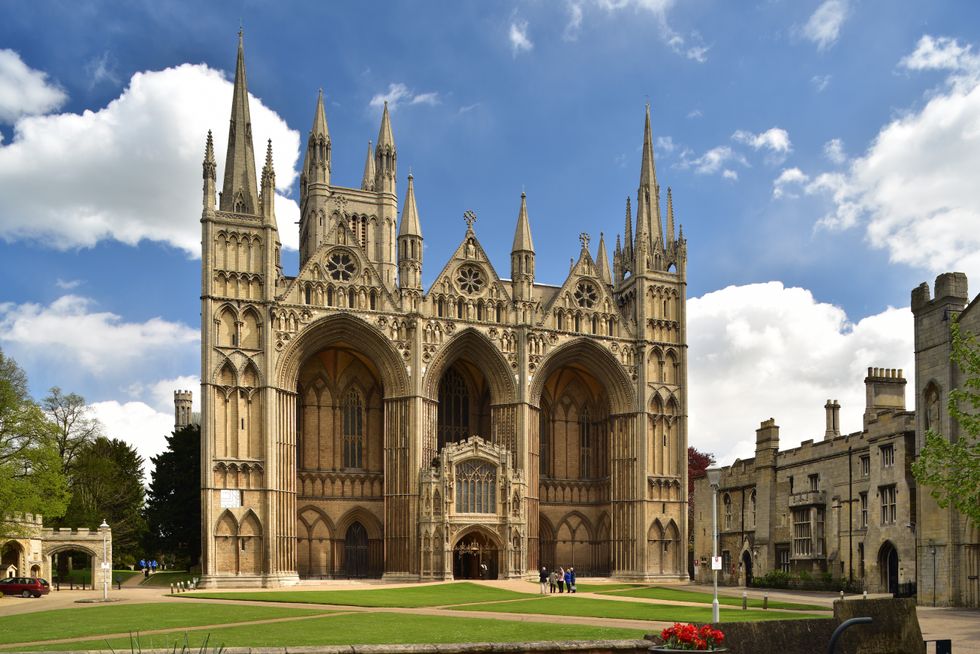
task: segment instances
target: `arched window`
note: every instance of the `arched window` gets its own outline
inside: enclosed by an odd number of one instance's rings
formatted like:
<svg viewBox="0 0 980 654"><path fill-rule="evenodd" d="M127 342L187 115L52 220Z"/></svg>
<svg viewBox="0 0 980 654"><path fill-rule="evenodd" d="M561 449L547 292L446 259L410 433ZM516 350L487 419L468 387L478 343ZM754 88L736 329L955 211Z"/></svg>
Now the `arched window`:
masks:
<svg viewBox="0 0 980 654"><path fill-rule="evenodd" d="M549 412L544 405L539 412L539 439L540 447L539 460L540 466L539 468L541 477L551 477L551 424Z"/></svg>
<svg viewBox="0 0 980 654"><path fill-rule="evenodd" d="M750 508L751 524L754 528L756 524L756 491L753 489L750 495Z"/></svg>
<svg viewBox="0 0 980 654"><path fill-rule="evenodd" d="M464 378L454 369L450 369L441 380L439 390L438 427L438 449L440 450L447 444L457 442L466 438L469 431L469 393Z"/></svg>
<svg viewBox="0 0 980 654"><path fill-rule="evenodd" d="M732 502L729 494L725 493L723 498L724 510L724 526L726 530L732 529Z"/></svg>
<svg viewBox="0 0 980 654"><path fill-rule="evenodd" d="M496 468L488 462L474 461L466 461L456 465L456 513L494 513L496 509Z"/></svg>
<svg viewBox="0 0 980 654"><path fill-rule="evenodd" d="M463 319L464 315L464 302L461 298L457 302L457 319Z"/></svg>
<svg viewBox="0 0 980 654"><path fill-rule="evenodd" d="M364 424L363 413L363 405L360 395L356 389L350 389L344 400L343 411L343 467L348 468L363 468L363 428Z"/></svg>
<svg viewBox="0 0 980 654"><path fill-rule="evenodd" d="M377 294L375 290L372 290L370 294L370 310L376 310L377 306Z"/></svg>
<svg viewBox="0 0 980 654"><path fill-rule="evenodd" d="M587 479L591 478L593 453L593 427L591 423L588 407L584 407L579 418L580 472L580 479Z"/></svg>

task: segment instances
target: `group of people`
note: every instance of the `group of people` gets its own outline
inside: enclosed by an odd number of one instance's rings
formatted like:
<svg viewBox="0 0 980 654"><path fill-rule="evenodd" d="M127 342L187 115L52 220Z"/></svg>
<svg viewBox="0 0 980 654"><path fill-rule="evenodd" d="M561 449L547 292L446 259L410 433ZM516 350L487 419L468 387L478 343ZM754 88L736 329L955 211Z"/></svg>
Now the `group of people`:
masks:
<svg viewBox="0 0 980 654"><path fill-rule="evenodd" d="M576 575L574 567L570 567L566 569L559 567L555 570L548 571L546 567L542 567L539 576L541 594L555 593L557 588L557 593L576 593Z"/></svg>

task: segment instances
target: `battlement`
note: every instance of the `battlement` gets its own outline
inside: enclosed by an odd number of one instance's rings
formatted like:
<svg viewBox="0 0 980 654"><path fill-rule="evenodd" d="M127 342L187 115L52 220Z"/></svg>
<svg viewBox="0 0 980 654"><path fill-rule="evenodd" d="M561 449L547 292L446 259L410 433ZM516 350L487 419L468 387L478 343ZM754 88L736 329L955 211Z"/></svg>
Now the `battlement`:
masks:
<svg viewBox="0 0 980 654"><path fill-rule="evenodd" d="M189 390L174 390L174 398L175 402L181 401L192 402L193 392Z"/></svg>
<svg viewBox="0 0 980 654"><path fill-rule="evenodd" d="M902 369L891 369L885 368L869 367L867 375L866 382L870 380L881 381L900 381L904 383L906 382Z"/></svg>
<svg viewBox="0 0 980 654"><path fill-rule="evenodd" d="M935 281L935 298L930 300L930 292L929 285L924 281L911 292L911 306L913 313L941 304L957 304L961 307L969 301L968 281L967 276L960 272L949 272L938 275Z"/></svg>
<svg viewBox="0 0 980 654"><path fill-rule="evenodd" d="M39 514L16 512L4 514L4 521L25 524L40 526L43 524L43 515Z"/></svg>

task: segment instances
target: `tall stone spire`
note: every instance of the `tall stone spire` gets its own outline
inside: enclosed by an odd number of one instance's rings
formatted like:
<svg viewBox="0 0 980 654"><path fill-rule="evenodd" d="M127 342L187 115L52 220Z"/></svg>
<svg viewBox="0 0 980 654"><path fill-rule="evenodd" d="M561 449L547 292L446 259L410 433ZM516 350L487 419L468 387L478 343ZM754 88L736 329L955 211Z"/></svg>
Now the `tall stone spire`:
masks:
<svg viewBox="0 0 980 654"><path fill-rule="evenodd" d="M640 183L638 191L637 224L637 233L639 234L641 221L644 225L651 249L660 247L662 250L663 230L660 213L659 194L659 186L656 179L655 163L650 114L650 107L648 103L646 109Z"/></svg>
<svg viewBox="0 0 980 654"><path fill-rule="evenodd" d="M671 188L668 186L667 193L667 224L666 241L668 245L672 244L675 239L675 227Z"/></svg>
<svg viewBox="0 0 980 654"><path fill-rule="evenodd" d="M318 95L313 122L309 135L302 173L301 186L305 191L309 191L309 187L317 184L328 185L330 181L331 153L331 144L323 100L322 89Z"/></svg>
<svg viewBox="0 0 980 654"><path fill-rule="evenodd" d="M395 194L396 170L397 153L392 131L389 112L387 102L385 102L375 153L375 190Z"/></svg>
<svg viewBox="0 0 980 654"><path fill-rule="evenodd" d="M265 221L275 224L275 215L274 211L275 195L275 176L272 153L272 143L270 138L267 144L267 150L265 162L261 176L261 187L260 202L262 210L262 214Z"/></svg>
<svg viewBox="0 0 980 654"><path fill-rule="evenodd" d="M609 260L606 247L604 240L604 234L600 231L600 238L597 255L598 274L601 280L608 284L612 284L612 277L609 264Z"/></svg>
<svg viewBox="0 0 980 654"><path fill-rule="evenodd" d="M367 150L367 153L361 187L362 190L371 191L375 190L375 178L376 174L373 154L372 149L372 143L369 139Z"/></svg>
<svg viewBox="0 0 980 654"><path fill-rule="evenodd" d="M422 281L421 277L423 253L423 242L415 196L413 175L409 173L408 178L408 183L397 241L398 245L398 267L399 279L403 308L410 311L418 311L420 306L422 291Z"/></svg>
<svg viewBox="0 0 980 654"><path fill-rule="evenodd" d="M633 256L633 237L632 222L631 197L626 198L625 220L624 241L623 246L624 270L632 270Z"/></svg>
<svg viewBox="0 0 980 654"><path fill-rule="evenodd" d="M258 210L255 165L244 57L243 33L239 30L239 37L231 116L223 185L220 202L220 209L224 211L255 214Z"/></svg>
<svg viewBox="0 0 980 654"><path fill-rule="evenodd" d="M511 253L511 269L512 289L515 300L527 302L531 301L535 272L535 255L527 209L526 194L522 191L519 213Z"/></svg>
<svg viewBox="0 0 980 654"><path fill-rule="evenodd" d="M422 236L416 203L414 189L414 178L411 172L408 176L408 184L399 232L399 236Z"/></svg>

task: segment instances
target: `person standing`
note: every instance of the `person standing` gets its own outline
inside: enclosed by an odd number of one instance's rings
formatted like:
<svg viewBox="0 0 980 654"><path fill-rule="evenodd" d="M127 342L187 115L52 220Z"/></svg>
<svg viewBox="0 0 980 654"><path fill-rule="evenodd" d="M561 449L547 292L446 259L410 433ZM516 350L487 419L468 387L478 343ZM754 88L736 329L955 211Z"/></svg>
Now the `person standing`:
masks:
<svg viewBox="0 0 980 654"><path fill-rule="evenodd" d="M571 568L570 568L564 572L565 585L568 593L572 593L572 577Z"/></svg>
<svg viewBox="0 0 980 654"><path fill-rule="evenodd" d="M577 592L576 581L576 575L574 567L570 567L569 572L570 580L570 584L569 586L570 592L575 593Z"/></svg>
<svg viewBox="0 0 980 654"><path fill-rule="evenodd" d="M548 573L546 567L542 566L539 575L540 590L541 594L547 594L548 577Z"/></svg>
<svg viewBox="0 0 980 654"><path fill-rule="evenodd" d="M557 584L557 572L554 570L552 570L549 575L548 580L549 581L550 593L553 594L556 592Z"/></svg>
<svg viewBox="0 0 980 654"><path fill-rule="evenodd" d="M563 567L558 567L557 583L559 595L564 592L564 581L565 575Z"/></svg>

